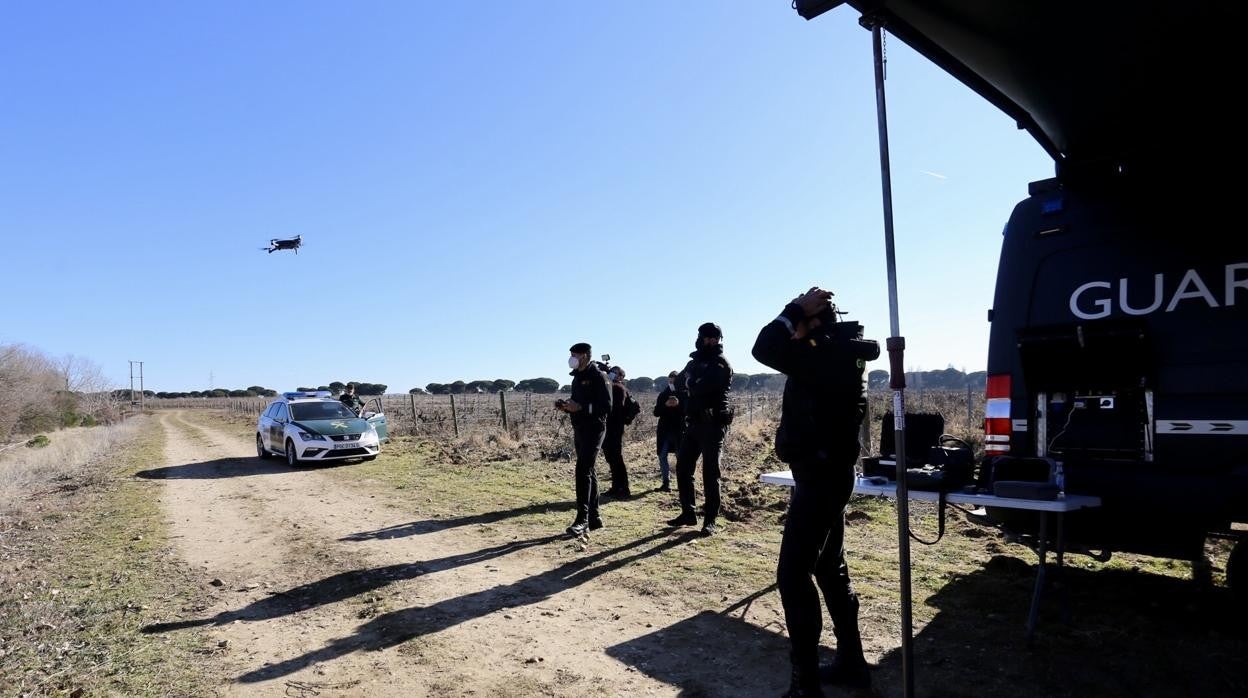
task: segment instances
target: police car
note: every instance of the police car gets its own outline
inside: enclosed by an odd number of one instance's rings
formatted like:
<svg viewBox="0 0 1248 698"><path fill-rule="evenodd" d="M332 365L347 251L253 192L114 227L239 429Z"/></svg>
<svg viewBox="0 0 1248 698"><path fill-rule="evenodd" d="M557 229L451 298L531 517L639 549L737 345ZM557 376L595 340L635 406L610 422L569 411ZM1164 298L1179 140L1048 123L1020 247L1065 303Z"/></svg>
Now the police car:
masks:
<svg viewBox="0 0 1248 698"><path fill-rule="evenodd" d="M380 444L388 439L386 420L378 398L370 401L359 415L331 395L329 391L286 392L270 403L258 420L256 438L257 456L263 460L281 454L292 468L304 462L316 462L355 458L371 461L380 453Z"/></svg>

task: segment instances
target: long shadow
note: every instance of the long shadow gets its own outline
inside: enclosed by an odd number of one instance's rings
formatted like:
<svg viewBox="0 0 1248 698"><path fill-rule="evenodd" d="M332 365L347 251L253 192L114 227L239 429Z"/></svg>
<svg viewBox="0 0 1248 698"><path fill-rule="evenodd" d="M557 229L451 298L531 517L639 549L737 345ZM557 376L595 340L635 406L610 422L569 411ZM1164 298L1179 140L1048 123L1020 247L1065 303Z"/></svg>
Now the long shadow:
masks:
<svg viewBox="0 0 1248 698"><path fill-rule="evenodd" d="M478 524L489 524L516 517L551 512L565 512L575 509L575 501L561 501L541 504L533 504L515 508L449 518L420 520L369 531L354 533L339 539L343 541L361 541L394 539L430 533L457 527Z"/></svg>
<svg viewBox="0 0 1248 698"><path fill-rule="evenodd" d="M290 468L280 459L241 458L223 458L171 466L148 469L135 473L138 477L149 479L215 479L286 473L297 473L302 471L337 467L356 462L342 460L330 461L314 464L302 465L297 468Z"/></svg>
<svg viewBox="0 0 1248 698"><path fill-rule="evenodd" d="M655 556L695 538L696 534L691 532L672 538L668 532L660 532L612 549L606 550L571 561L551 570L516 582L445 600L424 608L410 608L381 615L359 627L353 636L337 639L320 649L243 674L237 679L244 683L258 682L288 675L314 664L329 661L356 651L383 650L416 637L437 632L504 609L529 605L548 599L558 593L587 582L601 575L646 558ZM623 557L616 556L645 546L660 539L665 541L646 549Z"/></svg>
<svg viewBox="0 0 1248 698"><path fill-rule="evenodd" d="M780 694L786 687L789 676L788 639L777 632L757 626L733 614L739 608L747 608L756 599L776 589L772 585L743 599L724 611L707 610L649 634L607 648L608 655L662 682L679 687L679 696L691 698L702 696L738 696L745 698ZM690 666L695 666L714 676L713 683L698 677Z"/></svg>
<svg viewBox="0 0 1248 698"><path fill-rule="evenodd" d="M1060 696L1248 696L1244 657L1248 657L1248 635L1244 631L1244 617L1235 615L1230 591L1224 588L1203 587L1190 580L1120 569L1086 570L1066 567L1059 583L1047 590L1034 643L1029 647L1023 638L1035 567L1013 558L998 556L977 571L949 582L926 602L940 611L914 638L916 693L923 696L1009 695L1013 698ZM902 693L901 652L895 649L884 655L874 673L875 689L884 696ZM1066 592L1070 623L1063 623L1061 592ZM901 639L891 636L887 643L895 648Z"/></svg>
<svg viewBox="0 0 1248 698"><path fill-rule="evenodd" d="M256 601L240 609L221 613L209 618L150 624L140 630L144 633L159 633L194 627L210 625L216 626L229 624L236 620L255 621L273 619L351 598L396 582L497 558L527 548L535 547L566 538L562 535L550 535L521 541L515 541L477 551L427 561L399 564L341 573L310 583L279 592L273 592L271 596Z"/></svg>

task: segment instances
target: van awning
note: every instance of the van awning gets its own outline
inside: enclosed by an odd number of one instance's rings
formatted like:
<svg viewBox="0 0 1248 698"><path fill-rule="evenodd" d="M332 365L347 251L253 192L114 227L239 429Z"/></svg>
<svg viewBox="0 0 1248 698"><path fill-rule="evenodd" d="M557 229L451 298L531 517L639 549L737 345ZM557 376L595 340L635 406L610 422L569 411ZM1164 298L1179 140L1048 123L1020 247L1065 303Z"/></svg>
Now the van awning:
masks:
<svg viewBox="0 0 1248 698"><path fill-rule="evenodd" d="M1248 4L1234 0L1188 0L1164 2L1153 0L851 0L796 0L794 6L807 20L845 3L864 15L882 20L885 29L1005 112L1032 135L1059 165L1108 161L1115 165L1155 165L1204 157L1197 149L1216 148L1228 138L1242 144L1240 120L1231 103L1243 80L1240 69L1245 63L1239 41Z"/></svg>

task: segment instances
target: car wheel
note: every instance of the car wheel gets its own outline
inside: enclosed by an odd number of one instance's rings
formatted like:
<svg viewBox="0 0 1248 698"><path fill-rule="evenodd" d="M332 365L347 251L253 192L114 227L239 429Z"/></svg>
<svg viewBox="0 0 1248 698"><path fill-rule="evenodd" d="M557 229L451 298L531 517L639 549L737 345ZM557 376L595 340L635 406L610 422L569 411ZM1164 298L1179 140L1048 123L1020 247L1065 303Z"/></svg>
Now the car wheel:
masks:
<svg viewBox="0 0 1248 698"><path fill-rule="evenodd" d="M289 467L297 467L300 461L297 455L295 446L292 439L287 439L285 445L286 462Z"/></svg>
<svg viewBox="0 0 1248 698"><path fill-rule="evenodd" d="M257 454L259 459L268 459L272 457L271 455L264 446L262 436L257 433L256 440Z"/></svg>

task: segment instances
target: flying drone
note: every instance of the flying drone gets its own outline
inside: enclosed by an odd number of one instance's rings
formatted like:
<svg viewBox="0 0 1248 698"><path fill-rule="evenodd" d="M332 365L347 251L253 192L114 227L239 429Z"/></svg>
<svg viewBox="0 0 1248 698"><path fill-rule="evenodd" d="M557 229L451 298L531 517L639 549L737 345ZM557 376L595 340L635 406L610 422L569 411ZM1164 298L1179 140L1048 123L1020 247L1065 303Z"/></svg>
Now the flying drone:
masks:
<svg viewBox="0 0 1248 698"><path fill-rule="evenodd" d="M294 250L296 254L302 243L300 234L295 237L288 239L270 239L270 247L260 249L266 250L270 253L282 250Z"/></svg>

